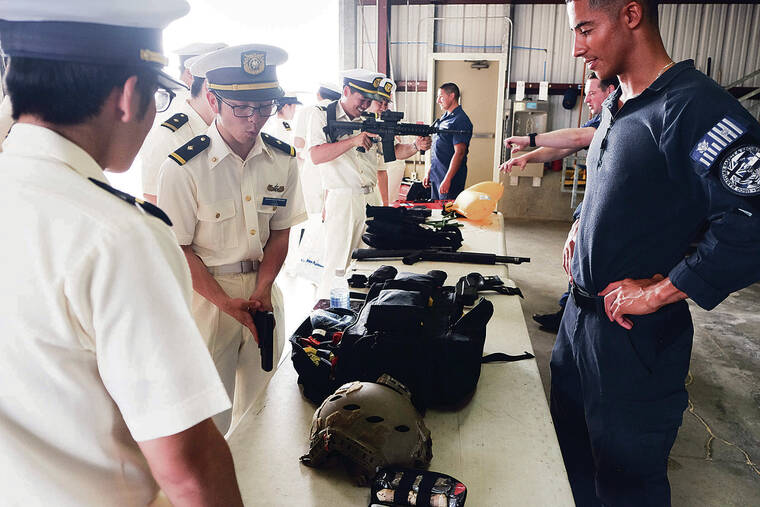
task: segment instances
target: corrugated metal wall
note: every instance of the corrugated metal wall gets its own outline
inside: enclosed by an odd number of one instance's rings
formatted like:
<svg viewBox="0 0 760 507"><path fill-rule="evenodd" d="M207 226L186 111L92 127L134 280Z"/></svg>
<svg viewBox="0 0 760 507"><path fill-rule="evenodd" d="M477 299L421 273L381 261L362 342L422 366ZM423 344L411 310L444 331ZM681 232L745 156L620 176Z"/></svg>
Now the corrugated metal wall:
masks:
<svg viewBox="0 0 760 507"><path fill-rule="evenodd" d="M394 79L407 81L428 80L428 52L500 52L505 39L505 25L501 18L510 16L514 24L512 65L510 80L534 81L545 80L557 83L582 83L583 63L571 56L573 39L568 24L565 5L520 5L447 5L443 6L393 5L391 16L391 64ZM707 71L707 58L712 57L712 77L722 85L728 84L760 67L760 5L746 4L727 5L666 4L659 7L661 30L666 49L676 61L691 58L700 70ZM358 65L376 69L377 41L377 5L358 7L357 22ZM408 121L425 120L424 94L398 93L396 108L405 111ZM577 125L579 113L577 106L573 112L561 108L561 97L552 96L551 129ZM744 102L756 116L760 113L760 101ZM760 86L760 75L746 82L741 86ZM449 19L436 21L425 18L442 17Z"/></svg>

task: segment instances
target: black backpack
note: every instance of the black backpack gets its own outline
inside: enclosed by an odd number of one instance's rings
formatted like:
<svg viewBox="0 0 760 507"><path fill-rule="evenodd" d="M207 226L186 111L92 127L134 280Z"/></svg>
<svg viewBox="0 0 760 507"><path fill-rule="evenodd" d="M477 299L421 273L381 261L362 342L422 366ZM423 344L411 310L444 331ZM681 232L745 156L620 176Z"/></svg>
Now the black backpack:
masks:
<svg viewBox="0 0 760 507"><path fill-rule="evenodd" d="M482 354L486 336L486 326L493 313L493 304L483 298L463 317L463 306L455 301L453 286L442 286L441 271L430 274L399 273L395 279L373 285L355 323L346 329L339 344L336 377L349 380L371 381L386 372L407 386L412 393L415 405L421 409L431 406L449 406L458 404L474 391L479 378Z"/></svg>
<svg viewBox="0 0 760 507"><path fill-rule="evenodd" d="M395 278L372 284L363 307L350 325L341 329L337 326L315 337L313 333L313 315L300 326L291 338L293 363L305 396L315 403L320 403L344 383L355 380L374 381L385 372L407 386L413 394L413 402L421 410L429 406L445 407L461 404L474 390L479 379L487 323L494 312L492 303L481 298L469 312L463 315L463 307L454 297L454 287L442 285L447 275L439 270L425 274L399 273ZM351 310L331 309L327 311L348 315Z"/></svg>

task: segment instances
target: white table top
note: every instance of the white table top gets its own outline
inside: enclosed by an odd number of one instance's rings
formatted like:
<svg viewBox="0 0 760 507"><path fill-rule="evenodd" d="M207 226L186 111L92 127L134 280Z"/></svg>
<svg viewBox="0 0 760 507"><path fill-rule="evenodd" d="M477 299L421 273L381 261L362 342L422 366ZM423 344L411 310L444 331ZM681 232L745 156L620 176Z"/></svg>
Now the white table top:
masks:
<svg viewBox="0 0 760 507"><path fill-rule="evenodd" d="M425 420L433 439L433 458L429 469L448 474L462 481L468 487L467 506L573 506L573 500L535 359L516 362L484 364L475 394L470 402L457 412L428 409ZM367 506L370 489L354 486L342 469L313 469L300 464L299 457L308 451L308 435L315 406L302 397L297 382L297 375L289 359L283 362L264 393L253 405L228 439L234 458L239 483L246 505L289 506ZM486 293L486 297L493 302L495 311L488 325L485 353L500 352L516 355L532 349L518 297ZM455 284L459 277L475 271L485 275L500 275L507 285L512 285L506 266L424 262L405 267L399 260L353 262L355 272L369 273L382 264L393 264L401 271L424 273L435 268L449 273L448 284ZM463 233L465 241L461 250L505 254L502 215L495 215L491 225L466 224Z"/></svg>

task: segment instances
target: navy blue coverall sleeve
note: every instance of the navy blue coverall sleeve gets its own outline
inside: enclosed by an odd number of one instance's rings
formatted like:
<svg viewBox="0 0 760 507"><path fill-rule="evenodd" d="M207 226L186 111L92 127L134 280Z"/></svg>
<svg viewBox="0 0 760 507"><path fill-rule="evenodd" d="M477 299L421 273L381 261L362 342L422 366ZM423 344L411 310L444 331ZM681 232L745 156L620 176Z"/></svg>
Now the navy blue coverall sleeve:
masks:
<svg viewBox="0 0 760 507"><path fill-rule="evenodd" d="M704 309L711 310L730 294L760 280L760 125L734 100L724 93L705 101L697 95L685 100L682 95L668 101L659 145L670 164L688 165L697 176L705 202L705 233L698 242L696 252L682 260L668 274L672 283Z"/></svg>

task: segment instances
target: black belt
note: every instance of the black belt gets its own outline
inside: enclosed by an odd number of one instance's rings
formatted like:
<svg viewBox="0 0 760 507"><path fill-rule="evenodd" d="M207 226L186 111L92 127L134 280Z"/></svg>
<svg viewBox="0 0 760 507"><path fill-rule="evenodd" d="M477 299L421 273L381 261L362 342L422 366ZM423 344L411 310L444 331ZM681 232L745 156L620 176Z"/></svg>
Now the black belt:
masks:
<svg viewBox="0 0 760 507"><path fill-rule="evenodd" d="M604 298L600 296L596 296L592 295L582 288L573 282L571 285L570 293L577 307L585 310L598 312L601 314L605 314L604 303Z"/></svg>

